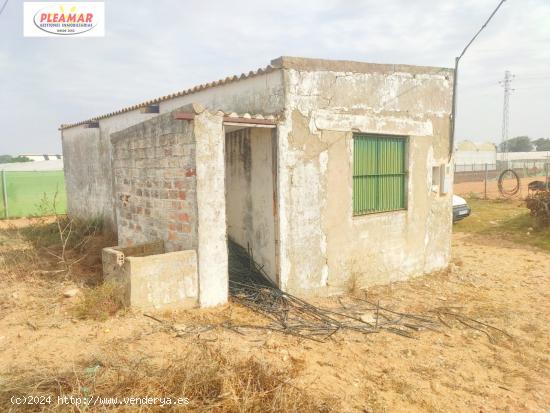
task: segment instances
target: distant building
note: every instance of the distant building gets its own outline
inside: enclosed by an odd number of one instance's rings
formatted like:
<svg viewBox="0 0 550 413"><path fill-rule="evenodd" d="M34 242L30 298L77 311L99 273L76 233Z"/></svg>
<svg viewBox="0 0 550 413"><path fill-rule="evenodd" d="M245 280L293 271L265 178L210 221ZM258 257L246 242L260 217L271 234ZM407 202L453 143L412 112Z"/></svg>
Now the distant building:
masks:
<svg viewBox="0 0 550 413"><path fill-rule="evenodd" d="M546 161L550 160L550 151L533 151L531 152L513 152L503 153L499 152L497 156L499 161L506 161L504 160L513 161L528 161L526 160L533 161Z"/></svg>
<svg viewBox="0 0 550 413"><path fill-rule="evenodd" d="M30 162L17 162L0 164L0 171L15 171L19 172L28 171L63 171L63 159L54 159L50 158L50 160L41 160Z"/></svg>
<svg viewBox="0 0 550 413"><path fill-rule="evenodd" d="M455 168L456 172L467 171L484 170L487 163L489 170L496 168L496 146L493 144L488 142L480 144L476 144L468 140L466 140L459 143L455 151Z"/></svg>
<svg viewBox="0 0 550 413"><path fill-rule="evenodd" d="M26 157L34 161L41 161L56 160L54 159L60 160L64 157L63 156L59 154L22 154L18 156Z"/></svg>

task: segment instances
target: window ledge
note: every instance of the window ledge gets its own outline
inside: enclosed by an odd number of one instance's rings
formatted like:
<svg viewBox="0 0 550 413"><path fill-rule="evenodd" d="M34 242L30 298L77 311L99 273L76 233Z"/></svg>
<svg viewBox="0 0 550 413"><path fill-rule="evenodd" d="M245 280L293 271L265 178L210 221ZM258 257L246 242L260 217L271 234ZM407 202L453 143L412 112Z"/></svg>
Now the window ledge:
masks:
<svg viewBox="0 0 550 413"><path fill-rule="evenodd" d="M385 211L368 213L357 215L353 215L352 218L354 221L358 221L369 218L382 217L384 217L394 215L406 215L408 209L404 208L402 209L395 210L389 211Z"/></svg>

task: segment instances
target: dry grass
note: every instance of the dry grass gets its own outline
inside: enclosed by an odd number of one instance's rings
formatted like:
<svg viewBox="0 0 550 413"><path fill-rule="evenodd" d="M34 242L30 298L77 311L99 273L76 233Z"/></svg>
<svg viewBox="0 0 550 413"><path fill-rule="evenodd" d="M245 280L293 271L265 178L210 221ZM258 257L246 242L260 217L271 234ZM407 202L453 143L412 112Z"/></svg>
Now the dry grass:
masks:
<svg viewBox="0 0 550 413"><path fill-rule="evenodd" d="M90 319L98 321L104 321L111 316L115 315L118 311L125 307L122 299L123 295L121 291L121 286L117 283L111 282L107 282L91 288L87 288L83 290L83 294L73 308L76 317L82 319Z"/></svg>
<svg viewBox="0 0 550 413"><path fill-rule="evenodd" d="M54 216L25 219L23 224L18 220L12 222L2 222L0 229L0 246L2 253L0 260L0 277L13 280L20 280L34 278L38 276L48 280L69 280L88 285L96 285L101 281L98 277L98 268L90 268L100 266L100 256L102 247L112 245L113 240L103 235L101 222L97 221L75 220L70 219L65 216Z"/></svg>
<svg viewBox="0 0 550 413"><path fill-rule="evenodd" d="M76 220L63 216L51 216L26 219L23 226L19 219L13 223L4 222L0 230L0 246L2 253L0 260L0 277L5 281L23 281L43 285L55 285L60 282L68 281L84 287L83 293L72 310L77 318L103 321L114 314L123 307L116 284L102 284L101 251L103 247L112 245L114 241L102 234L102 224L97 221Z"/></svg>
<svg viewBox="0 0 550 413"><path fill-rule="evenodd" d="M350 276L347 282L346 286L346 290L347 294L354 297L358 296L362 293L360 284L359 280L360 278L360 274L353 272Z"/></svg>
<svg viewBox="0 0 550 413"><path fill-rule="evenodd" d="M151 412L155 411L284 412L324 412L337 411L334 402L315 398L294 384L299 371L292 366L288 369L279 368L253 357L246 358L230 356L219 348L210 348L204 343L197 342L179 356L167 356L162 363L143 358L137 359L134 353L124 353L120 351L104 352L101 359L88 360L70 369L64 367L58 371L32 364L27 370L11 371L0 378L0 411L20 412L35 411L130 411ZM99 264L101 248L110 242L99 234L100 228L92 223L70 221L64 217L54 217L47 219L30 219L22 226L5 223L0 231L0 277L14 285L18 283L41 285L45 291L59 291L66 281L82 285L82 293L73 303L65 301L70 316L85 319L104 321L123 307L117 284L94 281L101 275ZM166 399L188 398L189 404L183 407L153 405L87 406L58 405L58 396L117 398L132 397L156 397ZM52 403L44 406L15 405L10 398L29 395L51 396ZM191 317L208 318L222 315L199 311ZM47 299L54 300L58 293Z"/></svg>
<svg viewBox="0 0 550 413"><path fill-rule="evenodd" d="M131 406L125 405L109 407L109 411L123 412L132 411L148 412L161 411L218 412L329 412L338 411L336 401L313 397L294 385L293 380L300 371L277 368L254 358L238 359L227 355L218 348L211 348L197 343L196 347L190 348L184 357L171 359L161 366L142 360L128 360L119 354L112 354L108 360L92 360L70 371L33 373L20 373L4 380L0 392L0 407L13 412L27 412L29 406L12 405L10 399L14 396L37 395L52 396L53 404L44 406L46 412L59 411L58 396L117 398L121 400L125 397L155 397L174 400L187 398L188 404L184 407L152 405ZM67 411L105 411L105 406L91 405L76 407L63 406Z"/></svg>
<svg viewBox="0 0 550 413"><path fill-rule="evenodd" d="M459 222L454 225L454 231L471 234L477 236L491 237L511 241L516 243L535 246L545 250L550 250L550 228L537 228L537 224L535 218L530 215L524 201L520 200L477 200L469 198L468 202L472 209L471 216Z"/></svg>
<svg viewBox="0 0 550 413"><path fill-rule="evenodd" d="M543 233L523 234L529 218L522 204L476 201L474 215L458 224L451 270L369 289L369 298L395 310L426 314L431 309L451 309L511 333L514 341L496 332L491 337L443 314L443 320L449 325L439 332L419 331L416 341L382 333L365 336L345 332L322 344L258 330L241 335L226 328L200 329L209 325L260 323L256 314L233 303L220 308L185 311L168 311L155 315L166 322L162 324L131 311L100 324L92 321L78 322L72 309L76 306L82 318L102 319L117 310L109 286L82 287L84 280L101 279L100 250L104 240L96 234L81 249L68 242L67 261L79 260L67 273L46 272L64 268L56 257L45 250L59 247L54 228L33 229L34 241L29 230L13 228L0 233L0 277L4 282L0 298L1 341L0 412L52 411L129 412L178 411L205 412L331 412L399 412L484 411L541 412L549 405L547 319L548 311L548 253L500 241L505 233L509 241L543 240ZM137 406L58 406L59 395L72 396L189 398L189 404L183 407ZM11 405L11 396L52 395L53 403L44 407ZM83 292L82 297L62 298L67 285L79 284ZM330 306L335 298L314 301ZM358 286L352 281L348 292L354 293ZM11 260L20 264L12 273ZM322 398L328 391L335 400Z"/></svg>

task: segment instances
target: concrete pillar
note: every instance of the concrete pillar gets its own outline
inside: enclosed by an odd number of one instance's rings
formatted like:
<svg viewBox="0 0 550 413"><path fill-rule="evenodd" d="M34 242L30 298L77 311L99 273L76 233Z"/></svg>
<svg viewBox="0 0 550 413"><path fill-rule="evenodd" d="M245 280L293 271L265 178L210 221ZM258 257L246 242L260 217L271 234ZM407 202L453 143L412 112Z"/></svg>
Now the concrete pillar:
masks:
<svg viewBox="0 0 550 413"><path fill-rule="evenodd" d="M199 284L199 302L201 307L210 307L226 303L228 298L228 264L226 226L224 149L225 140L222 116L204 111L195 115L194 122L194 131L196 146L196 180L198 223L198 262Z"/></svg>

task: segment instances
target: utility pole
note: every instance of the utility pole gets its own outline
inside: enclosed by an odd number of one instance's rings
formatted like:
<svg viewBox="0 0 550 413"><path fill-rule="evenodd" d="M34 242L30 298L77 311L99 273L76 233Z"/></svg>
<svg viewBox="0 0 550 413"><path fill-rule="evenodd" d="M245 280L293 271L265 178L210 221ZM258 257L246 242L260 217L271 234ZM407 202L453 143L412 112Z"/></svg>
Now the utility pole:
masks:
<svg viewBox="0 0 550 413"><path fill-rule="evenodd" d="M502 141L503 159L506 163L506 170L508 167L508 147L509 131L510 109L509 102L511 91L513 91L511 84L514 77L515 77L510 71L506 70L505 73L504 80L499 82L503 86L504 90L503 116L502 123Z"/></svg>
<svg viewBox="0 0 550 413"><path fill-rule="evenodd" d="M452 99L452 104L450 120L450 130L449 153L449 160L451 159L454 151L455 130L456 118L457 96L458 74L458 70L460 61L468 49L480 34L484 30L500 8L506 0L500 0L498 4L489 17L464 48L459 56L458 55L455 59Z"/></svg>

